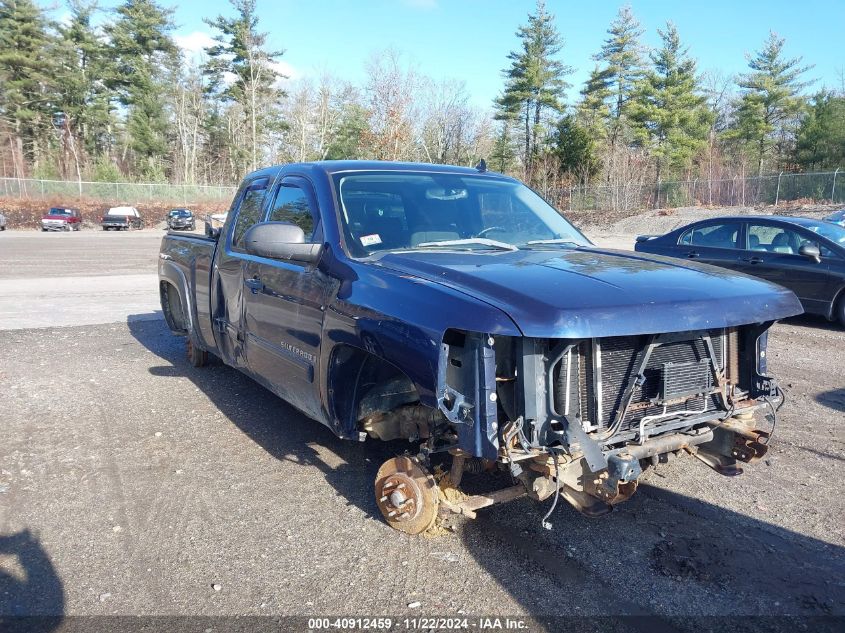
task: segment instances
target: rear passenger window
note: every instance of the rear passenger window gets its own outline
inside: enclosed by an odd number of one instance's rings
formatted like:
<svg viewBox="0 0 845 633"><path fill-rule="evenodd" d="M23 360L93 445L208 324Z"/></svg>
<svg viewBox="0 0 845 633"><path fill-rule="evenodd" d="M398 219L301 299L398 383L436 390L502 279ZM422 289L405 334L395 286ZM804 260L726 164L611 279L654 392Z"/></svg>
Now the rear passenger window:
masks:
<svg viewBox="0 0 845 633"><path fill-rule="evenodd" d="M716 248L737 248L737 238L739 234L740 227L740 223L725 223L723 224L712 224L691 229L682 235L679 243L683 245L689 245Z"/></svg>
<svg viewBox="0 0 845 633"><path fill-rule="evenodd" d="M317 217L316 210L312 208L306 193L299 186L284 184L279 188L272 206L268 220L293 224L300 227L305 235L305 242L312 242L314 235L314 230L317 223Z"/></svg>
<svg viewBox="0 0 845 633"><path fill-rule="evenodd" d="M231 239L231 248L237 251L244 252L245 250L241 244L243 236L249 228L260 221L262 206L269 182L268 178L264 177L256 180L249 184L243 194L236 210L237 215Z"/></svg>

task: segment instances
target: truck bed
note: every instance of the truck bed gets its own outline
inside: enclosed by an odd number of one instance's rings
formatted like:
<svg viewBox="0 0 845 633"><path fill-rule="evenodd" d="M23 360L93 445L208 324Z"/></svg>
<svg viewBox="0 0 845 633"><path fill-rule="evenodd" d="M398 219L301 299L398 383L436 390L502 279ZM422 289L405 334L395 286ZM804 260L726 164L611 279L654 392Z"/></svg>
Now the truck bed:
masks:
<svg viewBox="0 0 845 633"><path fill-rule="evenodd" d="M211 273L217 241L204 235L169 232L162 239L159 260L159 273L182 291L181 296L188 298L182 308L193 325L193 330L203 348L216 352L216 342L214 337L211 310ZM192 329L188 327L186 332L174 332L180 334L185 334Z"/></svg>

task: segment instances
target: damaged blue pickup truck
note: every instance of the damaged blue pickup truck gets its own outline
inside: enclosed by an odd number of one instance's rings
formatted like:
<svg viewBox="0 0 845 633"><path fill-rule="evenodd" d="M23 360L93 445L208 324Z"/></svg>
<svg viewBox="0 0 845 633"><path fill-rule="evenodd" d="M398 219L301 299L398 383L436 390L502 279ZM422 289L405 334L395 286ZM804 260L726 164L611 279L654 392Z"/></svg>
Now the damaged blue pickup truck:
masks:
<svg viewBox="0 0 845 633"><path fill-rule="evenodd" d="M242 182L221 229L206 228L206 236L169 234L163 239L159 263L161 307L171 331L187 338L188 358L199 367L214 353L343 438L409 441L407 452L382 464L375 482L376 503L391 527L416 534L432 526L439 511L473 516L480 508L526 495L554 507L560 497L591 517L603 514L635 492L641 471L670 453L687 452L724 475L736 475L767 452L773 418L782 394L766 369L767 331L776 320L802 312L794 293L769 283L714 267L657 256L597 248L541 197L517 180L479 168L373 162L347 161L281 165L254 172ZM459 490L465 474L499 469L510 474L505 485L481 494L443 494L448 487ZM445 466L435 480L433 464Z"/></svg>

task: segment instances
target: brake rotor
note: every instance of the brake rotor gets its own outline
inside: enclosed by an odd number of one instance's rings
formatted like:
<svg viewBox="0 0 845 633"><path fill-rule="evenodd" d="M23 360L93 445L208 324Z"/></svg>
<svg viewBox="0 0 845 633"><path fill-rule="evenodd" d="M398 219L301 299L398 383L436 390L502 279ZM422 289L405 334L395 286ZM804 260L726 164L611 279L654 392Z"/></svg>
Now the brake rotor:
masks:
<svg viewBox="0 0 845 633"><path fill-rule="evenodd" d="M420 534L433 525L437 516L439 500L436 483L432 475L413 457L401 456L386 461L379 469L375 483L375 493L378 506L388 524L397 530L410 534Z"/></svg>

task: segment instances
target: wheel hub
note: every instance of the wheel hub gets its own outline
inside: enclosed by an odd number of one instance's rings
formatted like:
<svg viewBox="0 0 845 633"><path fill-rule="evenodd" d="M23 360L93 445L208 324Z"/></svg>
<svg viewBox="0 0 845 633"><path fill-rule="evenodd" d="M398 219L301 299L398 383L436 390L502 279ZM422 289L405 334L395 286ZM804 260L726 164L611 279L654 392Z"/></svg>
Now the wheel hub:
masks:
<svg viewBox="0 0 845 633"><path fill-rule="evenodd" d="M416 482L405 473L396 473L389 476L383 481L378 501L381 511L389 520L398 522L411 521L417 517L424 502L422 498L422 492Z"/></svg>
<svg viewBox="0 0 845 633"><path fill-rule="evenodd" d="M436 491L436 484L431 476L415 459L408 457L399 457L386 461L379 470L375 485L376 500L380 511L391 526L406 533L415 534L422 532L432 524L437 514L438 497Z"/></svg>

